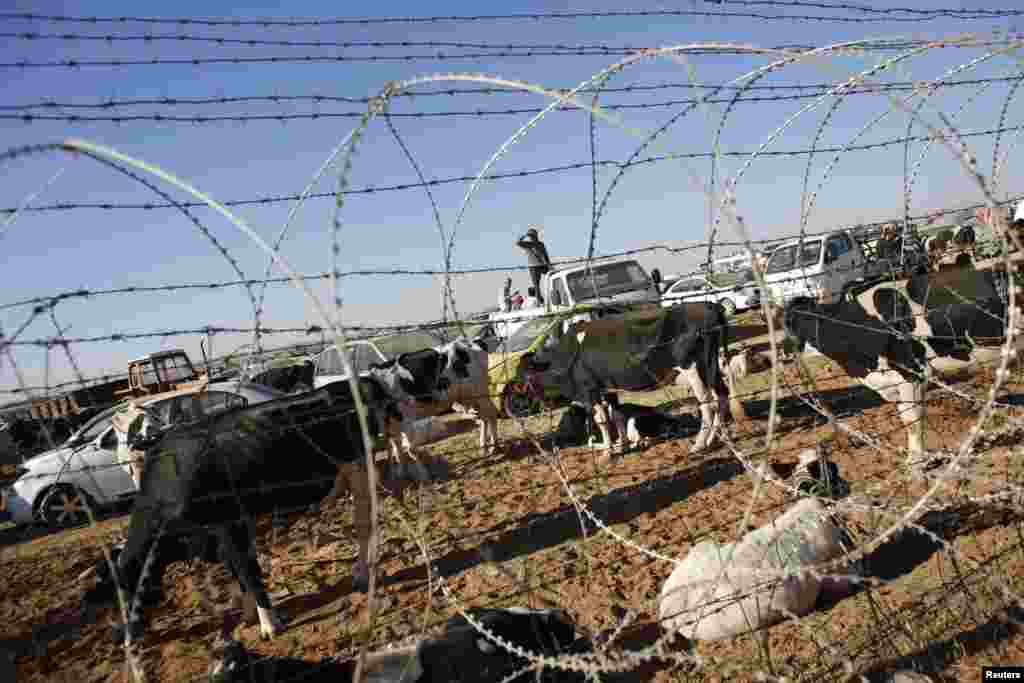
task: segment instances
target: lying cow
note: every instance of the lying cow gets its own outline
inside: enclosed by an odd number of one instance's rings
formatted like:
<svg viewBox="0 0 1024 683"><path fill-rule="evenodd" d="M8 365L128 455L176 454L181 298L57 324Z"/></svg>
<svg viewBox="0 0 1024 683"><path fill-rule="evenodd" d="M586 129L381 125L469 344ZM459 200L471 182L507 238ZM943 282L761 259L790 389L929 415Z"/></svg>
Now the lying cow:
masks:
<svg viewBox="0 0 1024 683"><path fill-rule="evenodd" d="M434 349L447 359L451 380L444 398L440 400L431 398L417 402L415 406L415 419L437 416L455 407L462 411L475 413L480 430L480 449L489 454L496 450L498 439L498 409L490 399L490 388L488 376L488 353L474 343L460 338ZM399 444L407 456L411 454L414 439L410 438L410 427L407 419L400 421L388 420L386 427L393 455L399 460ZM372 366L381 369L390 367L394 361Z"/></svg>
<svg viewBox="0 0 1024 683"><path fill-rule="evenodd" d="M847 300L830 307L803 301L790 302L781 313L781 323L800 348L808 343L841 366L845 372L879 394L884 400L898 404L900 417L908 432L908 464L914 467L929 460L925 446L925 389L932 369L957 370L977 361L999 357L998 345L1005 332L1005 305L996 290L991 274L968 268L955 268L933 273L914 275L907 281L877 285L858 295L854 301Z"/></svg>
<svg viewBox="0 0 1024 683"><path fill-rule="evenodd" d="M337 382L307 393L241 408L143 437L149 440L141 487L132 511L126 545L117 562L117 576L88 591L84 601L87 608L111 602L118 587L130 598L134 590L144 592L155 563L160 568L159 550L169 536L215 536L221 559L258 606L261 635L272 637L278 628L255 556L249 523L254 516L278 509L301 509L316 504L334 489L351 489L355 499L355 523L359 544L359 561L353 576L357 584L365 582L371 530L364 443L349 382ZM401 355L390 368L373 370L357 383L365 403L371 434L379 434L385 419L396 419L399 411L409 412L413 389L421 395L434 393L447 382L447 359L433 350ZM140 633L143 623L139 601L133 600L128 628Z"/></svg>
<svg viewBox="0 0 1024 683"><path fill-rule="evenodd" d="M601 399L608 390L649 390L671 381L680 373L686 378L700 406L701 426L690 453L703 451L714 444L720 425L730 410L735 420L745 420L744 409L737 399L731 398L719 364L719 351L727 352L728 340L727 319L721 307L712 303L685 303L668 308L637 311L621 316L574 322L536 353L531 362L539 384L555 384L562 395L592 410L606 450L614 454L626 446L626 424L622 416L614 411L610 419L616 420L617 442L612 442L608 427L609 417ZM717 407L712 408L711 399L716 399Z"/></svg>
<svg viewBox="0 0 1024 683"><path fill-rule="evenodd" d="M513 677L514 673L530 666L530 662L496 644L459 614L448 621L443 634L436 638L427 638L413 645L371 653L366 658L363 680L367 683L485 683L543 681L554 683L582 683L587 679L583 673L546 667L540 674L530 668ZM467 613L489 632L513 645L539 656L553 657L590 651L590 644L577 636L574 625L565 613L559 610L472 608ZM252 656L238 641L230 641L210 671L210 683L267 683L296 680L312 682L343 683L354 680L355 660L327 658L317 663L293 658Z"/></svg>

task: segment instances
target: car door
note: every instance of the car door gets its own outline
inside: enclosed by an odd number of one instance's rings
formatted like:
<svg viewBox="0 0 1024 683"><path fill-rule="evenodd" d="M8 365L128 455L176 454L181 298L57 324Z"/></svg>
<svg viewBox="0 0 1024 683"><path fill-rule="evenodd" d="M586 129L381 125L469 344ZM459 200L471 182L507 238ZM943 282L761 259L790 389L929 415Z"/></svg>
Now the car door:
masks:
<svg viewBox="0 0 1024 683"><path fill-rule="evenodd" d="M117 455L118 442L116 432L111 424L94 440L80 449L72 459L72 467L82 467L83 471L79 473L76 483L88 493L98 504L110 504L126 497L133 496L136 492L134 484L128 471L118 462Z"/></svg>
<svg viewBox="0 0 1024 683"><path fill-rule="evenodd" d="M823 257L822 280L826 290L830 294L827 303L831 303L843 288L843 284L850 271L848 266L843 257L845 253L844 246L841 235L833 235L827 241L825 247L825 253Z"/></svg>

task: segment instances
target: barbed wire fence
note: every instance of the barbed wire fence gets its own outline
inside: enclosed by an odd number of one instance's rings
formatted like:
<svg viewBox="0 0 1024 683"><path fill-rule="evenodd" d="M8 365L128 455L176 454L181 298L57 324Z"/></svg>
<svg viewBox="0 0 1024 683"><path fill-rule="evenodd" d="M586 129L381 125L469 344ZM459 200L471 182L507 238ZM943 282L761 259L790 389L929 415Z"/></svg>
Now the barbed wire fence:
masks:
<svg viewBox="0 0 1024 683"><path fill-rule="evenodd" d="M707 242L683 247L664 245L601 255L622 257L653 251L702 253L708 266L717 248L740 245L753 259L757 245L738 209L748 171L769 156L804 157L799 231L765 240L774 244L793 236L801 243L836 231L813 232L810 214L848 152L904 147L903 205L892 212L908 233L913 220L986 208L994 214L993 251L1008 273L1006 335L995 356L973 368L976 381L956 384L934 375L926 428L951 451L938 477L908 484L898 474L906 431L895 406L873 406L873 419L857 408L840 415L821 398L844 387L848 376L829 359L794 376L779 360L777 319L762 296L771 378L735 392L745 403L765 402L764 424L738 425L721 435L725 444L713 456L684 458L676 436L663 438L642 455L601 461L590 447L567 447L552 441L563 412L550 410L504 422L503 457L487 457L460 435L430 447L454 463L453 480L421 487L411 503L372 499L373 516L393 550L374 559L394 581L371 583L366 599L350 595L333 609L340 631L333 655L363 658L368 651L436 632L447 616L479 605L580 605L579 622L602 646L593 657L538 658L475 623L491 639L537 666L582 671L604 680L628 670L651 679L654 669L684 677L739 675L769 680L870 678L901 668L919 668L938 675L977 653L966 651L975 628L995 644L1013 639L1019 626L1022 492L1019 465L1020 416L1015 409L1017 309L1013 239L1003 212L1018 199L1002 188L1019 129L1012 104L1020 82L1019 41L957 39L903 43L862 41L801 51L709 44L648 49L627 55L568 90L478 74L429 75L392 83L368 101L357 126L340 142L323 168L339 169L336 191L217 202L165 170L95 143L73 140L10 150L0 157L4 164L52 154L77 164L96 162L160 196L154 203L32 203L5 210L11 218L48 211L175 209L189 220L236 272L238 279L56 292L3 304L25 316L0 339L0 354L14 364L20 351L40 347L65 353L75 379L41 386L25 382L3 391L14 398L88 386L111 378L87 375L74 355L83 345L131 340L238 334L251 338L255 358L268 356L261 339L325 333L339 353L350 377L354 368L344 345L351 337L422 330L453 332L469 320L458 313L455 279L515 267L454 268L454 250L469 207L485 185L524 175L591 169L593 180L587 251L575 263L593 264L604 209L628 172L640 166L704 159L713 163L709 176L686 167L689 190L707 195L711 208ZM855 595L809 615L792 614L759 635L718 642L680 642L658 622L657 586L702 539L731 542L782 513L798 492L778 471L806 448L825 449L853 484L853 495L831 504L831 514L858 532L842 557L790 571L767 570L746 596L800 577L855 582ZM278 242L268 245L232 207L332 198L331 249L339 253L347 198L358 193L430 189L444 182L466 187L451 224L445 225L431 195L445 269L393 269L301 274L290 266ZM474 176L427 181L421 171L430 165L403 146L421 181L400 186L351 188L357 150L377 136L401 138L390 124L392 103L419 88L512 91L543 95L548 107L517 110L532 117L502 144ZM252 310L252 325L149 330L70 336L58 315L65 302L153 292L176 293L245 287ZM660 59L686 67L689 54L730 53L762 56L764 66L708 90L728 93L721 117L712 112L713 96L664 105L680 109L666 124L649 132L631 129L604 97L642 63ZM340 506L313 514L293 509L291 522L261 521L260 542L273 585L303 585L312 572L315 592L330 592L312 569L323 564L342 574L353 557L351 512ZM430 324L358 325L343 322L340 283L349 277L401 275L443 277L443 318ZM835 78L806 98L753 152L721 149L736 108L767 77L813 62ZM494 170L553 113L570 107L590 116L590 162L502 175ZM912 197L925 160L937 164L934 147L944 147L979 199L972 205L914 216ZM197 210L212 208L255 242L285 277L250 278ZM296 286L321 317L316 326L266 326L263 300L253 288L272 284ZM19 577L48 561L66 578L100 555L59 543L42 553L15 546L2 552L4 567ZM836 145L819 145L847 98L867 93L884 96L886 108ZM966 62L951 61L930 80L903 80L898 88L871 83L949 45L980 50L980 56ZM706 117L715 132L710 152L677 152L669 141L672 125L689 113ZM624 163L598 160L597 123L636 141L635 152ZM827 110L803 150L773 150L783 133L819 109ZM138 660L133 674L167 679L169 664L145 642L127 653ZM906 136L874 143L858 142L888 115L909 117ZM267 646L260 656L323 656L305 649L301 638L312 633L296 612L296 647ZM125 652L99 643L96 625L79 630L81 647L100 648L111 661L125 661ZM655 627L657 634L629 647L615 645L639 620ZM959 130L959 118L993 103L987 128ZM931 98L944 88L975 87L950 110ZM752 1L732 4L873 10L846 4ZM30 676L47 676L46 658L20 658ZM843 56L882 55L870 67L851 71ZM984 170L973 144L992 140L992 167ZM80 588L70 583L46 599L66 606ZM997 61L1006 75L968 80L972 72ZM356 398L366 451L374 450L364 405ZM596 173L603 165L616 169L601 196ZM664 394L675 406L695 404L671 385ZM829 159L814 188L811 164L819 154ZM620 578L627 562L639 589L627 590ZM317 280L330 285L330 302L309 288ZM604 589L612 596L589 606L583 597ZM724 178L723 160L739 158L742 166ZM103 472L102 467L68 468L64 475ZM899 553L914 555L902 569L890 567ZM277 550L297 543L303 548L297 559ZM754 268L755 285L768 292L764 271ZM97 22L98 18L43 17L53 21ZM940 574L914 572L931 561ZM853 562L866 563L865 573L850 573ZM984 18L992 14L962 12L958 18ZM56 333L29 332L46 322ZM548 18L580 18L580 13L557 13ZM774 655L789 640L786 659ZM1001 101L995 85L1010 86ZM861 627L836 629L842 620Z"/></svg>

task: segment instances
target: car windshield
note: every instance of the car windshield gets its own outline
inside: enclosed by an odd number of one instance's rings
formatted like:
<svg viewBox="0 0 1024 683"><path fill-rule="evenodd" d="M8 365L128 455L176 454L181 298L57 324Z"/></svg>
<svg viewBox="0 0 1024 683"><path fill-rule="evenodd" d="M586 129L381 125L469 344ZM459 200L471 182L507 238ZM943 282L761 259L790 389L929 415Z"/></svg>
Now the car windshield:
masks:
<svg viewBox="0 0 1024 683"><path fill-rule="evenodd" d="M783 272L799 267L806 267L815 265L819 263L822 243L821 239L812 241L804 242L802 246L798 243L780 247L774 251L766 269L768 274Z"/></svg>
<svg viewBox="0 0 1024 683"><path fill-rule="evenodd" d="M354 370L358 375L368 371L371 364L383 362L389 359L382 356L373 345L365 342L355 342L349 346L350 352L350 358ZM317 375L346 375L343 362L337 348L331 347L323 351L317 363Z"/></svg>
<svg viewBox="0 0 1024 683"><path fill-rule="evenodd" d="M630 261L598 265L589 270L581 270L567 275L568 286L573 298L577 302L595 298L595 283L597 291L600 296L611 296L625 292L648 289L651 283L649 278L637 262Z"/></svg>
<svg viewBox="0 0 1024 683"><path fill-rule="evenodd" d="M115 406L102 411L95 416L69 438L68 441L87 442L95 438L110 425L110 421L119 406Z"/></svg>
<svg viewBox="0 0 1024 683"><path fill-rule="evenodd" d="M542 317L528 321L507 339L499 348L499 350L510 353L520 352L527 350L536 339L553 325L559 322L547 317Z"/></svg>

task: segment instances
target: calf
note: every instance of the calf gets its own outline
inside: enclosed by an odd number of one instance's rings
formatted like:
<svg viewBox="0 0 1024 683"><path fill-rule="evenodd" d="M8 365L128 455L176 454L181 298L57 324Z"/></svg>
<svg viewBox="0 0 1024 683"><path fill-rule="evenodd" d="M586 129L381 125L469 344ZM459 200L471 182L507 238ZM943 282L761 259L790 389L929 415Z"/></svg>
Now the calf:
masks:
<svg viewBox="0 0 1024 683"><path fill-rule="evenodd" d="M281 508L299 509L318 503L334 488L351 488L356 495L356 525L359 538L359 567L365 571L371 538L364 444L349 382L336 382L314 391L214 415L201 422L175 426L157 434L144 434L147 443L144 472L129 524L127 542L117 561L115 575L85 594L86 608L110 602L117 587L129 596L151 575L154 562L160 568L159 551L170 537L215 536L221 558L257 604L262 636L272 637L278 629L252 545L248 524L257 515ZM429 350L405 355L388 370L375 370L357 382L366 407L371 436L378 433L385 419L395 419L400 410L408 411L412 387L430 393L443 383L447 361L441 354ZM139 633L142 627L141 607L135 599L128 626Z"/></svg>
<svg viewBox="0 0 1024 683"><path fill-rule="evenodd" d="M631 449L646 447L651 439L690 431L692 417L676 417L668 415L654 408L628 403L620 403L617 393L607 393L603 399L611 415L621 415L621 420L613 418L614 424L625 423L626 439Z"/></svg>
<svg viewBox="0 0 1024 683"><path fill-rule="evenodd" d="M1000 350L995 347L1005 332L1005 305L997 293L991 274L968 268L953 269L915 275L905 282L877 284L850 300L828 307L805 301L793 301L781 311L782 324L801 349L808 343L841 366L845 372L879 394L885 401L898 403L900 418L908 431L908 465L928 461L925 446L925 391L931 372L936 369L957 370L977 361L998 356Z"/></svg>
<svg viewBox="0 0 1024 683"><path fill-rule="evenodd" d="M736 420L746 419L743 408L737 399L732 399L719 364L719 351L727 353L728 331L726 315L719 305L712 303L684 303L673 307L638 311L624 315L574 323L534 355L531 362L538 384L554 383L562 395L592 410L606 450L612 453L625 447L626 421L615 411L610 418L616 421L618 441L613 443L608 429L609 415L600 398L610 390L648 390L669 382L680 372L687 380L700 407L701 426L690 453L701 452L714 444L720 425L730 410Z"/></svg>
<svg viewBox="0 0 1024 683"><path fill-rule="evenodd" d="M584 683L585 674L548 667L538 672L528 669L529 661L495 643L460 614L448 621L443 633L435 638L426 638L413 645L370 653L366 659L363 680L369 683L485 683L543 681L554 683ZM590 643L577 637L574 625L562 610L530 610L518 608L475 608L467 612L491 634L538 656L554 657L591 651ZM252 657L238 641L229 641L222 655L211 667L210 680L217 683L268 683L292 680L338 683L354 680L355 660L329 658L316 662L280 657Z"/></svg>

